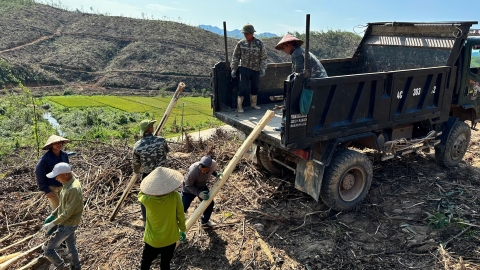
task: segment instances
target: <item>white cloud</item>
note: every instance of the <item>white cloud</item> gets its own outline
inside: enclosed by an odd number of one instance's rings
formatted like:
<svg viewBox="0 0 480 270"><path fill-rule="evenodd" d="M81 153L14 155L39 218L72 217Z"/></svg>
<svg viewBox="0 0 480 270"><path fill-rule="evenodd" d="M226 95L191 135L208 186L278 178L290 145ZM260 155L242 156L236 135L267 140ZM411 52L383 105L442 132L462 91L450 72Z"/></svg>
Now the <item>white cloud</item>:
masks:
<svg viewBox="0 0 480 270"><path fill-rule="evenodd" d="M295 12L301 13L305 12L302 10L295 10Z"/></svg>
<svg viewBox="0 0 480 270"><path fill-rule="evenodd" d="M247 2L247 0L236 0L241 3Z"/></svg>
<svg viewBox="0 0 480 270"><path fill-rule="evenodd" d="M163 11L176 10L185 10L187 9L177 8L166 6L155 4L150 4L146 6L147 9L151 9L159 11Z"/></svg>

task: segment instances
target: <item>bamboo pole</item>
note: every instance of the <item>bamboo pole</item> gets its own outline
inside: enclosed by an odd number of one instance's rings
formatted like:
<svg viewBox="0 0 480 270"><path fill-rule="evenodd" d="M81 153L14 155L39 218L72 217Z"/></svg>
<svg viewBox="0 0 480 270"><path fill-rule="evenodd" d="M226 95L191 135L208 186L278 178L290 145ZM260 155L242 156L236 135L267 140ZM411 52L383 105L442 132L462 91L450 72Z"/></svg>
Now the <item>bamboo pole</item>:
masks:
<svg viewBox="0 0 480 270"><path fill-rule="evenodd" d="M174 106L178 100L185 86L184 82L180 82L167 108L158 126L154 133L155 136L162 130ZM121 197L116 206L109 219L110 221L114 221L117 214L123 202L127 196L133 186L140 176L140 175L134 173L131 178Z"/></svg>
<svg viewBox="0 0 480 270"><path fill-rule="evenodd" d="M139 174L134 173L131 178L130 181L125 189L116 206L109 219L110 221L114 221L117 214L120 209L120 207L123 202L131 189L135 183L138 179L139 178Z"/></svg>
<svg viewBox="0 0 480 270"><path fill-rule="evenodd" d="M237 151L232 159L226 167L222 175L218 181L214 184L209 193L210 197L208 200L203 200L191 216L186 223L186 231L189 231L205 210L212 201L231 174L245 153L253 143L259 135L263 129L269 122L274 116L274 112L268 109L266 113L262 118L250 134L245 140L241 146Z"/></svg>
<svg viewBox="0 0 480 270"><path fill-rule="evenodd" d="M155 136L157 136L160 130L161 131L162 130L170 114L179 98L182 92L185 87L185 84L182 82L180 82L168 106L161 120L154 133Z"/></svg>
<svg viewBox="0 0 480 270"><path fill-rule="evenodd" d="M19 244L29 240L34 237L37 233L34 234L29 236L28 236L19 241L16 242L8 246L1 249L0 248L0 253L4 252L9 249Z"/></svg>
<svg viewBox="0 0 480 270"><path fill-rule="evenodd" d="M27 256L42 248L43 243L27 251L22 253L17 256L10 259L0 264L0 270L4 270L8 268L9 266L22 258Z"/></svg>
<svg viewBox="0 0 480 270"><path fill-rule="evenodd" d="M8 255L0 256L0 263L2 263L8 260L21 254L21 252L15 252L17 253L13 253Z"/></svg>

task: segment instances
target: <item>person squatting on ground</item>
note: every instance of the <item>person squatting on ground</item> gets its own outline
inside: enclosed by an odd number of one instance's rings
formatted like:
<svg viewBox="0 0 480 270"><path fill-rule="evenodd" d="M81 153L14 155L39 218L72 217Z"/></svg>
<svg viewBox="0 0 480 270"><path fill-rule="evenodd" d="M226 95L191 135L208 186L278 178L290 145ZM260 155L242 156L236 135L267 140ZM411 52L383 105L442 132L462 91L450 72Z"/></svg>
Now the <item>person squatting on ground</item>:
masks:
<svg viewBox="0 0 480 270"><path fill-rule="evenodd" d="M46 220L41 230L46 233L57 226L56 230L43 247L44 255L52 264L50 269L73 269L76 270L81 269L81 265L76 245L76 241L75 232L80 222L83 211L83 201L82 188L80 182L72 176L71 166L67 163L62 162L55 165L52 171L46 176L57 179L63 186L60 195L59 205ZM70 268L64 262L56 251L60 244L65 241L71 257L71 261Z"/></svg>
<svg viewBox="0 0 480 270"><path fill-rule="evenodd" d="M167 153L169 152L169 148L165 139L154 135L154 124L157 120L142 120L139 126L141 132L142 138L135 143L132 153L133 157L133 172L137 174L142 174L142 179L159 166L165 167L168 165L167 160ZM145 223L145 208L141 203L141 211L142 219Z"/></svg>
<svg viewBox="0 0 480 270"><path fill-rule="evenodd" d="M197 197L202 201L209 199L209 190L207 186L207 182L211 175L212 175L218 178L222 175L216 171L216 161L208 156L203 156L200 161L193 163L189 168L186 174L185 173L182 189L182 200L184 208L184 212L186 213L192 201ZM207 228L215 225L210 219L214 205L213 199L202 215L201 220L202 227Z"/></svg>
<svg viewBox="0 0 480 270"><path fill-rule="evenodd" d="M186 232L185 216L180 194L175 190L181 185L183 178L180 172L170 169L162 167L158 167L145 177L141 183L138 199L146 208L146 213L147 217L143 241L145 242L141 263L141 270L145 270L149 269L154 259L159 255L161 256L160 269L165 270L169 270L171 261L178 240L184 241L186 238L185 230Z"/></svg>
<svg viewBox="0 0 480 270"><path fill-rule="evenodd" d="M259 85L259 77L264 76L267 65L267 54L264 45L262 41L254 37L254 32L256 32L252 24L247 24L243 26L242 32L245 38L241 40L237 43L233 53L231 67L231 75L234 79L237 75L237 70L239 71L240 79L237 101L237 112L244 112L242 106L245 95L247 96L249 84L251 84L250 101L251 108L260 109L257 105L257 96Z"/></svg>
<svg viewBox="0 0 480 270"><path fill-rule="evenodd" d="M70 141L62 137L55 135L51 135L45 144L42 148L44 150L48 150L40 159L37 164L35 170L37 183L40 190L44 192L49 202L53 211L58 207L59 203L59 196L62 189L62 184L58 181L53 178L48 178L47 173L51 172L56 164L62 162L69 163L69 159L67 153L62 150L63 146Z"/></svg>
<svg viewBox="0 0 480 270"><path fill-rule="evenodd" d="M300 46L305 42L287 33L279 42L274 48L278 50L283 50L287 54L291 55L292 61L292 72L298 73L302 73L304 69L305 50ZM327 74L323 66L317 58L316 56L309 52L309 58L308 69L310 76L309 78L320 78L327 77Z"/></svg>

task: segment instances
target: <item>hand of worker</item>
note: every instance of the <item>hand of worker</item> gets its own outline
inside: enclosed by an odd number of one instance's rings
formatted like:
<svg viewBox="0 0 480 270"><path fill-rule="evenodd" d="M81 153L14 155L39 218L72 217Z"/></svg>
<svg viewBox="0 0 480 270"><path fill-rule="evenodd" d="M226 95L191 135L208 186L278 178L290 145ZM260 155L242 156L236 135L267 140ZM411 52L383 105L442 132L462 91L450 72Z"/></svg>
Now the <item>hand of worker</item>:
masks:
<svg viewBox="0 0 480 270"><path fill-rule="evenodd" d="M186 240L186 236L185 232L179 231L180 236L179 240L180 242L184 242Z"/></svg>
<svg viewBox="0 0 480 270"><path fill-rule="evenodd" d="M199 193L199 197L203 200L208 200L209 198L209 193L208 191L204 191Z"/></svg>
<svg viewBox="0 0 480 270"><path fill-rule="evenodd" d="M217 179L219 179L223 174L224 173L218 172L216 176Z"/></svg>
<svg viewBox="0 0 480 270"><path fill-rule="evenodd" d="M236 78L236 70L232 70L231 74L232 78Z"/></svg>
<svg viewBox="0 0 480 270"><path fill-rule="evenodd" d="M265 69L261 69L260 71L260 75L258 76L263 77L265 74Z"/></svg>
<svg viewBox="0 0 480 270"><path fill-rule="evenodd" d="M40 231L47 233L56 225L52 223L54 222L50 222L45 224L44 224L41 229Z"/></svg>
<svg viewBox="0 0 480 270"><path fill-rule="evenodd" d="M47 198L53 198L53 192L50 192L45 194Z"/></svg>

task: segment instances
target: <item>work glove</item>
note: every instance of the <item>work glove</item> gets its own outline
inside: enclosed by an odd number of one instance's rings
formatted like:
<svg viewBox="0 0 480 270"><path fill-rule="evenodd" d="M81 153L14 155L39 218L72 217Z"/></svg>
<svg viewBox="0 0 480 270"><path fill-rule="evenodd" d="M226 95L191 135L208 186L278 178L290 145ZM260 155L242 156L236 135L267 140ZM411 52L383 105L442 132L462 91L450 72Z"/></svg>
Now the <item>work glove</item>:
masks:
<svg viewBox="0 0 480 270"><path fill-rule="evenodd" d="M180 242L184 242L186 240L186 236L185 232L179 231L180 236L179 240Z"/></svg>
<svg viewBox="0 0 480 270"><path fill-rule="evenodd" d="M45 220L44 223L45 224L52 222L55 218L55 216L53 215L48 216Z"/></svg>
<svg viewBox="0 0 480 270"><path fill-rule="evenodd" d="M48 234L50 231L55 226L56 225L52 223L54 222L50 222L45 224L44 224L40 230L42 232L44 232Z"/></svg>
<svg viewBox="0 0 480 270"><path fill-rule="evenodd" d="M265 69L261 69L260 71L260 75L258 76L263 77L265 74Z"/></svg>
<svg viewBox="0 0 480 270"><path fill-rule="evenodd" d="M199 197L203 200L208 200L209 198L209 193L208 191L204 191L199 193Z"/></svg>
<svg viewBox="0 0 480 270"><path fill-rule="evenodd" d="M216 178L218 179L224 174L220 172L218 174L217 172Z"/></svg>
<svg viewBox="0 0 480 270"><path fill-rule="evenodd" d="M236 70L232 70L231 74L232 78L236 78Z"/></svg>

